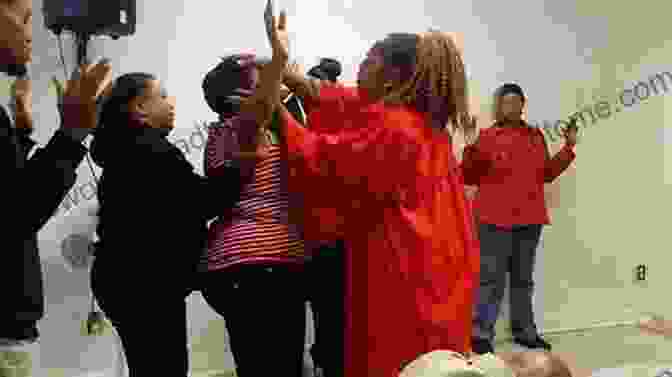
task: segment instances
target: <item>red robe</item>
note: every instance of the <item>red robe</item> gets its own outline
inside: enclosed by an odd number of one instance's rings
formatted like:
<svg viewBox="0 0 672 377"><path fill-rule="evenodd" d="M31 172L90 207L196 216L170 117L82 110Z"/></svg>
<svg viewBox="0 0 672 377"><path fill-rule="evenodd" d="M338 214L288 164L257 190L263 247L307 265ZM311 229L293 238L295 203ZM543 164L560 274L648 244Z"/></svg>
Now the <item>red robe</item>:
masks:
<svg viewBox="0 0 672 377"><path fill-rule="evenodd" d="M303 194L305 233L307 239L324 237L324 230L343 229L347 245L346 266L346 354L345 369L347 377L397 377L401 367L424 353L439 349L467 352L471 350L472 308L478 282L479 254L473 230L473 223L449 135L427 128L424 116L406 107L386 107L368 102L349 89L337 85L322 88L317 110L310 111L307 129L298 124L288 112L283 112L283 131L290 163L289 189ZM334 228L334 221L341 223Z"/></svg>

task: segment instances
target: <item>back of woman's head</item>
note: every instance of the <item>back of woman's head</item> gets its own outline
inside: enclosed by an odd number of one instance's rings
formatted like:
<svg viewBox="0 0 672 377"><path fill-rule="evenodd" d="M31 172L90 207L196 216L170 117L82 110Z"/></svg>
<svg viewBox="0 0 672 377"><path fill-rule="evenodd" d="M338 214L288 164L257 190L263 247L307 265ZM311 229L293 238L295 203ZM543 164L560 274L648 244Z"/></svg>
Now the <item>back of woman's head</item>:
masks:
<svg viewBox="0 0 672 377"><path fill-rule="evenodd" d="M428 114L433 128L443 129L450 123L455 128L461 128L466 120L469 112L466 74L461 54L454 41L447 34L436 31L431 31L420 35L416 34L397 33L388 35L386 39L377 43L373 48L380 51L384 66L395 70L398 78L396 87L390 88L385 98L386 103L401 103L411 105L421 112Z"/></svg>
<svg viewBox="0 0 672 377"><path fill-rule="evenodd" d="M94 133L95 136L91 146L91 154L94 160L97 164L102 166L112 151L114 136L122 134L131 127L132 115L129 106L134 99L142 95L149 85L149 81L157 79L154 75L147 73L136 72L122 75L114 81L109 90L101 96L100 103L100 109L97 128Z"/></svg>
<svg viewBox="0 0 672 377"><path fill-rule="evenodd" d="M205 100L210 109L221 116L233 115L239 112L241 99L251 96L256 87L258 79L258 69L269 62L268 58L258 57L253 54L233 54L221 59L219 63L205 75L202 85Z"/></svg>

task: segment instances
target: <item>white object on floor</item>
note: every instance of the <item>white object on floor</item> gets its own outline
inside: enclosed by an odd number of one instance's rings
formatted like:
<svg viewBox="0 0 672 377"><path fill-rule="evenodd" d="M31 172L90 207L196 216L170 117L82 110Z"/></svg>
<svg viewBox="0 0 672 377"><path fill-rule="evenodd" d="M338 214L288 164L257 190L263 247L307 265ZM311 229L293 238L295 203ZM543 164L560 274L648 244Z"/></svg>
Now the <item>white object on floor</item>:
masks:
<svg viewBox="0 0 672 377"><path fill-rule="evenodd" d="M594 371L591 377L672 377L672 367L668 365L668 366L641 364L629 364L618 368L605 368Z"/></svg>

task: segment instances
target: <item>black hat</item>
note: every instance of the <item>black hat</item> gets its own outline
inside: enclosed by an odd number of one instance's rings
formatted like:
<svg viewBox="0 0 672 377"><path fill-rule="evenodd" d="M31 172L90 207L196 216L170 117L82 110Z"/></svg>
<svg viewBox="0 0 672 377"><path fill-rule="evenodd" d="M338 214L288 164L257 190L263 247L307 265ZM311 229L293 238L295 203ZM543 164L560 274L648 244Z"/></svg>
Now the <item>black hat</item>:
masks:
<svg viewBox="0 0 672 377"><path fill-rule="evenodd" d="M336 82L338 78L342 72L342 66L340 62L335 59L331 58L322 58L319 64L308 71L308 75L322 80L326 80Z"/></svg>
<svg viewBox="0 0 672 377"><path fill-rule="evenodd" d="M508 94L514 94L519 96L524 100L526 98L522 88L517 84L513 83L507 83L498 88L496 96L498 97L502 97Z"/></svg>

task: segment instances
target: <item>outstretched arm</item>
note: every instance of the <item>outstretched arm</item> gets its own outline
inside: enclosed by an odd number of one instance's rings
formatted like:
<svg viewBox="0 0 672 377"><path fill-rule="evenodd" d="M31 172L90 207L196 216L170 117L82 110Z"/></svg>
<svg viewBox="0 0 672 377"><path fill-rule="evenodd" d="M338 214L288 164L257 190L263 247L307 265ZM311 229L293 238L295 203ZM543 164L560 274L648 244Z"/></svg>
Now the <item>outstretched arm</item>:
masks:
<svg viewBox="0 0 672 377"><path fill-rule="evenodd" d="M538 129L537 129L539 136L544 142L544 146L546 153L544 172L544 183L551 183L561 175L571 164L575 160L576 156L573 150L574 144L568 140L560 151L553 156L550 155L549 148L542 132Z"/></svg>
<svg viewBox="0 0 672 377"><path fill-rule="evenodd" d="M38 151L35 156L26 162L23 168L11 167L7 196L15 201L30 201L29 205L10 222L8 232L21 234L27 237L37 232L55 212L63 198L76 180L76 170L86 153L86 148L80 143L81 139L73 136L73 130L84 130L88 132L96 126L96 101L111 75L111 68L108 62L104 60L94 65L84 64L68 83L68 87L64 94L64 108L61 123L61 129L57 130L45 148ZM9 142L11 135L9 123L6 127L0 127L7 135L0 135L1 143ZM6 113L0 119L7 119Z"/></svg>
<svg viewBox="0 0 672 377"><path fill-rule="evenodd" d="M264 15L268 39L272 48L273 53L271 62L261 68L259 85L252 96L246 99L241 106L241 116L244 117L252 116L256 122L258 128L265 128L272 121L275 108L279 98L283 75L289 56L289 41L286 29L286 14L283 10L277 20L273 12L273 5L272 0L268 0Z"/></svg>

